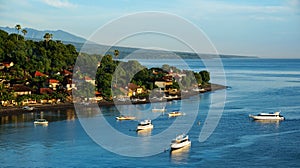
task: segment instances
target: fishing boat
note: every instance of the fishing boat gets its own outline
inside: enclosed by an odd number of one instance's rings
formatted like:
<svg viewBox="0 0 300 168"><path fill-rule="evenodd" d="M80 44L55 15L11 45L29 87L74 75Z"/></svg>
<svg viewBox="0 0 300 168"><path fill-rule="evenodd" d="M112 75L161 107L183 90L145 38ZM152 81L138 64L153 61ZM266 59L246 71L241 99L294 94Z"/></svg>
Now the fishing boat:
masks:
<svg viewBox="0 0 300 168"><path fill-rule="evenodd" d="M280 112L276 112L272 113L261 113L257 115L249 115L249 117L254 119L255 120L282 120L286 119L281 115L280 116Z"/></svg>
<svg viewBox="0 0 300 168"><path fill-rule="evenodd" d="M152 124L151 120L143 120L145 121L141 121L138 125L136 131L144 130L148 129L152 129L153 128L153 124Z"/></svg>
<svg viewBox="0 0 300 168"><path fill-rule="evenodd" d="M126 116L123 115L116 117L116 120L133 120L137 118L133 116Z"/></svg>
<svg viewBox="0 0 300 168"><path fill-rule="evenodd" d="M179 111L173 111L167 114L169 115L167 116L171 117L175 117L184 115L185 114Z"/></svg>
<svg viewBox="0 0 300 168"><path fill-rule="evenodd" d="M165 112L166 110L166 108L164 107L162 108L154 108L153 107L152 112Z"/></svg>
<svg viewBox="0 0 300 168"><path fill-rule="evenodd" d="M172 140L171 145L171 150L174 150L182 148L186 146L191 145L191 141L189 139L188 135L184 134L180 134L182 135L178 135L175 139Z"/></svg>
<svg viewBox="0 0 300 168"><path fill-rule="evenodd" d="M45 119L35 119L34 124L37 125L47 125L48 123L49 122Z"/></svg>

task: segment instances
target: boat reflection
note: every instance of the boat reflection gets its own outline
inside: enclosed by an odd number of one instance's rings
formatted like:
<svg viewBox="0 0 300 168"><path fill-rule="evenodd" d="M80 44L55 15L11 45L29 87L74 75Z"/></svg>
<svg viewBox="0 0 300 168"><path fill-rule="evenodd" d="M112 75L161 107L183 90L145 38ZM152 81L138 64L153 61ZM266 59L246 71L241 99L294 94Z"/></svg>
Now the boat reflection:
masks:
<svg viewBox="0 0 300 168"><path fill-rule="evenodd" d="M267 123L265 124L270 123L274 123L279 124L280 122L280 120L254 120L254 122L261 123Z"/></svg>
<svg viewBox="0 0 300 168"><path fill-rule="evenodd" d="M138 136L141 137L151 136L152 130L153 129L144 129L146 130L141 130L137 131Z"/></svg>
<svg viewBox="0 0 300 168"><path fill-rule="evenodd" d="M189 155L191 145L188 145L184 147L179 149L173 150L170 151L170 154L172 162L177 163L187 162Z"/></svg>
<svg viewBox="0 0 300 168"><path fill-rule="evenodd" d="M280 124L281 121L279 120L254 120L253 122L257 123L262 126L265 127L270 127L279 128Z"/></svg>
<svg viewBox="0 0 300 168"><path fill-rule="evenodd" d="M28 124L26 123L31 123L36 119L40 118L44 118L52 122L65 120L68 121L75 121L76 117L76 114L73 108L67 108L65 109L39 111L30 113L16 114L9 115L5 116L0 116L0 125L11 124L12 124L17 127L18 126L24 126Z"/></svg>

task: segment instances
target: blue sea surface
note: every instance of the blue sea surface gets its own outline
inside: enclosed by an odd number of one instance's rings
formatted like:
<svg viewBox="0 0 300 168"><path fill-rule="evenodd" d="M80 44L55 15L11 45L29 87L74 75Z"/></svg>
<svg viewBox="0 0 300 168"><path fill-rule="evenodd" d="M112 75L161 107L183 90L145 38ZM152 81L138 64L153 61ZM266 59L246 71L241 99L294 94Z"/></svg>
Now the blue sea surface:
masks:
<svg viewBox="0 0 300 168"><path fill-rule="evenodd" d="M116 154L105 149L92 140L85 131L75 114L74 108L61 110L53 109L31 113L0 117L0 167L300 167L300 63L300 59L233 59L227 58L222 61L226 78L226 100L224 110L216 128L208 139L203 142L199 142L199 135L209 113L215 113L209 110L213 96L222 96L224 90L201 94L198 115L188 133L192 142L191 147L178 152L170 152L167 146L158 154L146 157L129 157ZM149 105L125 105L121 107L101 107L101 115L93 112L93 108L87 110L87 119L92 119L98 117L104 117L111 126L125 135L136 137L154 135L161 133L175 122L175 118L170 118L165 114L152 113ZM135 132L137 121L116 121L115 117L120 115L118 108L130 109L134 107L152 115L154 128L149 134L141 135ZM263 112L273 112L279 110L286 120L278 122L258 122L250 120L248 115ZM148 67L155 65L169 64L181 68L182 60L162 60L141 60L142 64ZM170 111L179 109L183 103L188 106L193 106L195 98L192 97L188 99L166 102L166 108ZM192 70L199 71L207 68L204 61L192 59L183 60ZM40 117L46 118L49 122L48 126L34 126L33 120ZM218 81L219 75L211 76L213 81ZM124 146L121 142L119 146L129 150L131 146ZM111 144L120 141L111 138ZM216 59L205 60L213 64ZM185 111L186 115L181 117L189 117L189 111ZM161 104L153 104L159 107ZM110 136L104 134L100 136Z"/></svg>

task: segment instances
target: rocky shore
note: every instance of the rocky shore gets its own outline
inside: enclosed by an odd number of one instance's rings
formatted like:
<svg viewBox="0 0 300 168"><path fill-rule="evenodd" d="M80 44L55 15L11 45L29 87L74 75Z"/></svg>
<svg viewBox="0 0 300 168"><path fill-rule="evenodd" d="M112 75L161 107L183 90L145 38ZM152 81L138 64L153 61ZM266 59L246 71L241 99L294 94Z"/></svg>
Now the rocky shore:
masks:
<svg viewBox="0 0 300 168"><path fill-rule="evenodd" d="M44 110L55 109L61 109L70 108L74 108L74 104L70 102L66 102L68 103L50 104L38 104L30 105L30 106L35 108L31 111L27 111L21 108L23 107L19 106L14 106L4 107L0 107L0 116L14 115L32 112L36 112ZM105 106L121 105L140 104L144 104L149 103L160 102L162 101L152 101L146 100L148 101L134 102L129 101L127 102L113 102L103 101L98 103L98 107ZM178 100L188 98L204 92L190 92L182 94L182 96L176 98L172 98L168 100L162 100L165 101ZM209 92L219 90L225 89L228 87L226 86L215 84L211 84L211 86L206 88L205 87L205 92ZM95 104L94 104L92 105L97 105Z"/></svg>

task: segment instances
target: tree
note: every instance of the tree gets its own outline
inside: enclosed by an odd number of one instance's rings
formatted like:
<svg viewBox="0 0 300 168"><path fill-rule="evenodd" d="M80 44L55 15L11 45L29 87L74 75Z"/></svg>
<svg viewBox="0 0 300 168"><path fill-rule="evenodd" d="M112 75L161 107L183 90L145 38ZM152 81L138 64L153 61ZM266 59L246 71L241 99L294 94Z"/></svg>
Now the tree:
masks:
<svg viewBox="0 0 300 168"><path fill-rule="evenodd" d="M27 30L25 29L23 29L22 32L24 36L25 37L27 33Z"/></svg>
<svg viewBox="0 0 300 168"><path fill-rule="evenodd" d="M201 76L203 83L206 84L210 81L210 75L208 71L204 70L200 72L199 72Z"/></svg>
<svg viewBox="0 0 300 168"><path fill-rule="evenodd" d="M53 34L47 32L46 34L45 32L45 35L43 37L46 42L47 42L53 38Z"/></svg>
<svg viewBox="0 0 300 168"><path fill-rule="evenodd" d="M21 25L17 24L15 27L18 32L18 34L19 36L19 33L21 29ZM18 36L17 37L17 42L18 40Z"/></svg>
<svg viewBox="0 0 300 168"><path fill-rule="evenodd" d="M114 56L117 58L119 55L119 50L115 49L117 50L114 50Z"/></svg>
<svg viewBox="0 0 300 168"><path fill-rule="evenodd" d="M194 73L195 78L198 84L202 84L202 78L200 74L198 73Z"/></svg>

